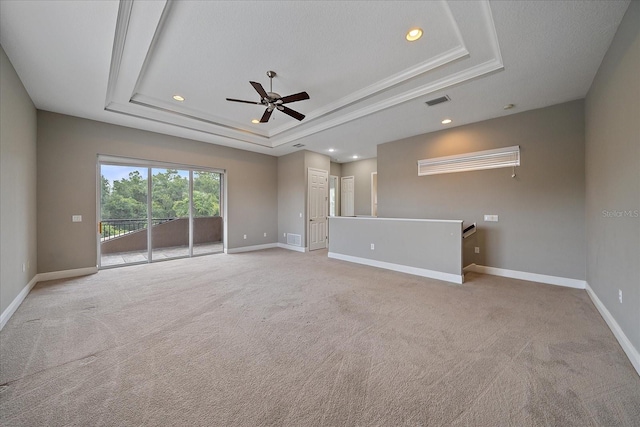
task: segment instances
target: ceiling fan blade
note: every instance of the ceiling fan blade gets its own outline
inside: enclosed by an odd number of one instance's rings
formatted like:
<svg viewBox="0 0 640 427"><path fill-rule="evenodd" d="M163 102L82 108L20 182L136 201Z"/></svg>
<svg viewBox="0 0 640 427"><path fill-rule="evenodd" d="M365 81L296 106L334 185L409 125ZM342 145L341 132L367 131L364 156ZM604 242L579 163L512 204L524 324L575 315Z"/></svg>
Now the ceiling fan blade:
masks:
<svg viewBox="0 0 640 427"><path fill-rule="evenodd" d="M239 102L243 103L254 104L260 105L263 103L259 102L249 101L236 99L228 98L225 99L228 101Z"/></svg>
<svg viewBox="0 0 640 427"><path fill-rule="evenodd" d="M285 106L281 105L277 107L280 111L281 111L290 116L300 121L302 121L305 117L306 116Z"/></svg>
<svg viewBox="0 0 640 427"><path fill-rule="evenodd" d="M260 95L262 99L267 98L268 100L268 96L262 85L258 82L256 82L250 81L250 83L254 88Z"/></svg>
<svg viewBox="0 0 640 427"><path fill-rule="evenodd" d="M260 123L264 123L268 122L273 111L272 109L267 108L264 113L261 119L260 118Z"/></svg>
<svg viewBox="0 0 640 427"><path fill-rule="evenodd" d="M298 101L310 99L310 98L307 92L301 92L299 93L287 96L281 98L282 104L284 104Z"/></svg>

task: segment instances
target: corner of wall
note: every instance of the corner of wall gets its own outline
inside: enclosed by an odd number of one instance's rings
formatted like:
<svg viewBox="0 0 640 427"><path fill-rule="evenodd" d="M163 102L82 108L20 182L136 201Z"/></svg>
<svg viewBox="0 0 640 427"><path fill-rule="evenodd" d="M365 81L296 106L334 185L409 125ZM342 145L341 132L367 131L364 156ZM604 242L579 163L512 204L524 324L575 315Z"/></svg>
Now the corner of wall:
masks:
<svg viewBox="0 0 640 427"><path fill-rule="evenodd" d="M2 319L6 319L13 304L30 287L37 270L37 220L36 216L37 208L37 114L36 109L4 49L0 46L0 126L0 233L2 237L0 244L0 309Z"/></svg>
<svg viewBox="0 0 640 427"><path fill-rule="evenodd" d="M598 309L638 370L638 353L640 346L640 271L635 260L640 259L640 155L638 139L640 132L640 122L637 117L640 106L637 90L629 90L637 86L640 61L640 2L631 2L605 55L587 95L585 104L586 198L585 212L587 237L586 272L589 293ZM620 294L624 295L624 304L621 299Z"/></svg>

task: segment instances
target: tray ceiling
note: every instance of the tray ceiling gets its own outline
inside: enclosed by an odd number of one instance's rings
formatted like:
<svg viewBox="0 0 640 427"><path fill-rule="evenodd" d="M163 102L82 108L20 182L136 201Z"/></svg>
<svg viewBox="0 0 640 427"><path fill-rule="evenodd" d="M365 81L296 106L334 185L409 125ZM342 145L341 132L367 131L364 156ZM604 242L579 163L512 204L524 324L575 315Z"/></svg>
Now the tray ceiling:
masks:
<svg viewBox="0 0 640 427"><path fill-rule="evenodd" d="M448 2L444 1L370 2L268 2L185 1L51 2L2 2L0 40L38 108L275 155L292 152L296 143L323 154L333 146L335 160L346 161L354 154L375 158L377 144L443 128L441 118L452 117L453 126L584 97L629 2ZM260 101L249 81L258 81L269 91L268 70L274 70L273 90L284 96L306 90L311 98L289 106L307 116L302 122L276 111L267 124L252 124L263 114L264 106L227 102L226 97ZM411 44L403 37L411 27L422 27L424 36ZM423 102L448 93L453 101L429 108ZM507 112L501 107L510 102L518 106ZM182 103L171 99L176 93L186 98Z"/></svg>

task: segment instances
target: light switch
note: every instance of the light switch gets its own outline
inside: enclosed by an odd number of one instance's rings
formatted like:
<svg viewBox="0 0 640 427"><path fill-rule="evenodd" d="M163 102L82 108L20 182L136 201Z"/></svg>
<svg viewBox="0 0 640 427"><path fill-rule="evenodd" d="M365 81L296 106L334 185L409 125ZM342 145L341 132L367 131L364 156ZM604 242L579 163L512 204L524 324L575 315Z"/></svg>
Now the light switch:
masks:
<svg viewBox="0 0 640 427"><path fill-rule="evenodd" d="M82 222L82 215L72 215L72 222Z"/></svg>
<svg viewBox="0 0 640 427"><path fill-rule="evenodd" d="M484 215L484 221L489 222L498 222L498 215Z"/></svg>

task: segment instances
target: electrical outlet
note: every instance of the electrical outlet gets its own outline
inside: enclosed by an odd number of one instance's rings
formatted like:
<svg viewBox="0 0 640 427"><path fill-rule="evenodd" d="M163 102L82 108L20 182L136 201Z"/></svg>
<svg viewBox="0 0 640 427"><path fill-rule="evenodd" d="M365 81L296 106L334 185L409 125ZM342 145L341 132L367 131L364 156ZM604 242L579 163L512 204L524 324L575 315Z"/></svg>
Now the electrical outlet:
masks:
<svg viewBox="0 0 640 427"><path fill-rule="evenodd" d="M476 254L479 254L480 252L480 247L475 247L474 251L475 251Z"/></svg>
<svg viewBox="0 0 640 427"><path fill-rule="evenodd" d="M619 301L622 305L623 300L621 299L623 298L622 295L622 290L619 289L618 294Z"/></svg>
<svg viewBox="0 0 640 427"><path fill-rule="evenodd" d="M287 237L287 233L285 231L283 234L284 239L285 238Z"/></svg>
<svg viewBox="0 0 640 427"><path fill-rule="evenodd" d="M303 214L302 216L302 213L299 213L299 217L302 218Z"/></svg>
<svg viewBox="0 0 640 427"><path fill-rule="evenodd" d="M72 215L72 222L82 222L82 215Z"/></svg>
<svg viewBox="0 0 640 427"><path fill-rule="evenodd" d="M243 235L243 239L247 240L245 239L247 239L247 235L245 234Z"/></svg>
<svg viewBox="0 0 640 427"><path fill-rule="evenodd" d="M264 236L265 237L267 237L267 233L265 231Z"/></svg>
<svg viewBox="0 0 640 427"><path fill-rule="evenodd" d="M25 272L26 270L26 264L24 263L22 263L22 272Z"/></svg>
<svg viewBox="0 0 640 427"><path fill-rule="evenodd" d="M370 249L373 250L375 250L375 246L374 243L371 243L370 245Z"/></svg>

